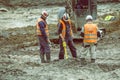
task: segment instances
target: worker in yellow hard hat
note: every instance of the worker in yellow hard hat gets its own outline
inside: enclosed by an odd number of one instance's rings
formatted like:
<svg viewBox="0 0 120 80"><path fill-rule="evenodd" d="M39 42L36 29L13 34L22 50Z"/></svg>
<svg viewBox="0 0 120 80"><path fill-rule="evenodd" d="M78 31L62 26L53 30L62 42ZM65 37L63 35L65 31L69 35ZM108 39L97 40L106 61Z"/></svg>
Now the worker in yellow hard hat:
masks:
<svg viewBox="0 0 120 80"><path fill-rule="evenodd" d="M81 35L83 38L83 44L84 50L81 54L81 62L83 62L84 64L85 59L88 54L90 55L91 63L95 63L96 57L96 46L98 37L100 37L100 33L98 31L98 26L97 25L93 23L93 17L91 15L87 15L86 19L86 23L82 29L81 34Z"/></svg>
<svg viewBox="0 0 120 80"><path fill-rule="evenodd" d="M72 29L71 22L69 18L69 15L66 13L65 13L60 20L58 24L58 30L59 38L60 50L59 55L59 59L64 59L65 49L64 51L64 46L68 45L68 47L69 47L72 54L72 57L76 58L77 56L76 49L73 42L73 34ZM62 43L65 42L66 44L66 45Z"/></svg>
<svg viewBox="0 0 120 80"><path fill-rule="evenodd" d="M38 18L36 26L37 27L36 30L39 41L40 49L40 54L41 62L43 63L50 62L50 49L49 44L50 42L49 37L49 33L48 26L46 20L48 16L48 12L46 11L42 11L41 17L39 18ZM46 56L46 61L45 58L45 54Z"/></svg>

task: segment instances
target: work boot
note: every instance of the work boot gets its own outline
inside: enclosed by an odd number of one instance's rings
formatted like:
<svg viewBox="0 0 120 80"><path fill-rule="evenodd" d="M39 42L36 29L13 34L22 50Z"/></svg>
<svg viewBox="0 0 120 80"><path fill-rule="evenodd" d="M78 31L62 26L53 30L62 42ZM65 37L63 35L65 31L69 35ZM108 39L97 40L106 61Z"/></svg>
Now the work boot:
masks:
<svg viewBox="0 0 120 80"><path fill-rule="evenodd" d="M81 58L81 65L86 65L87 64L85 58Z"/></svg>
<svg viewBox="0 0 120 80"><path fill-rule="evenodd" d="M48 64L51 60L50 55L50 53L46 53L46 61Z"/></svg>
<svg viewBox="0 0 120 80"><path fill-rule="evenodd" d="M92 58L91 61L91 63L95 63L95 59Z"/></svg>
<svg viewBox="0 0 120 80"><path fill-rule="evenodd" d="M45 63L44 54L45 53L40 53L40 55L41 63Z"/></svg>

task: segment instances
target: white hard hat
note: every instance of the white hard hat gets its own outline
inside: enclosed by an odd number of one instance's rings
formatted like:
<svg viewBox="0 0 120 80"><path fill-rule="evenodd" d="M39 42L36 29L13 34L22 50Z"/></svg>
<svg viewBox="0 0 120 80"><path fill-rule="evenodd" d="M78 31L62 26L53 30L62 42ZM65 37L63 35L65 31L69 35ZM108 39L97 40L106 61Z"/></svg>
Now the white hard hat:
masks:
<svg viewBox="0 0 120 80"><path fill-rule="evenodd" d="M49 14L48 13L47 11L42 11L42 17L43 15L46 19L47 18Z"/></svg>
<svg viewBox="0 0 120 80"><path fill-rule="evenodd" d="M63 19L64 21L68 21L69 17L70 16L66 13L63 14Z"/></svg>
<svg viewBox="0 0 120 80"><path fill-rule="evenodd" d="M93 17L91 15L87 15L86 20L93 20Z"/></svg>

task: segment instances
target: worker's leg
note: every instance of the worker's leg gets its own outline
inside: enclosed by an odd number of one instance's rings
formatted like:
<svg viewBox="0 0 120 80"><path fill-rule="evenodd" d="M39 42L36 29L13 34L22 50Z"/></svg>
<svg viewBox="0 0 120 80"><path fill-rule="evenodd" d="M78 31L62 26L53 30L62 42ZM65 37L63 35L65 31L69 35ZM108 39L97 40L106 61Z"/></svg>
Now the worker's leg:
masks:
<svg viewBox="0 0 120 80"><path fill-rule="evenodd" d="M82 65L86 65L87 64L85 58L88 56L86 55L90 53L89 52L90 46L88 45L83 45L83 49L81 55L81 63Z"/></svg>
<svg viewBox="0 0 120 80"><path fill-rule="evenodd" d="M44 53L45 55L44 48L42 42L43 40L41 36L38 36L39 43L40 51L40 55L41 63L45 63L46 62L44 58Z"/></svg>
<svg viewBox="0 0 120 80"><path fill-rule="evenodd" d="M52 60L51 59L50 53L46 53L46 60L47 58L46 62L48 63Z"/></svg>
<svg viewBox="0 0 120 80"><path fill-rule="evenodd" d="M89 52L89 47L84 48L86 47L84 47L81 54L81 58L85 58Z"/></svg>
<svg viewBox="0 0 120 80"><path fill-rule="evenodd" d="M44 53L40 53L40 55L41 63L45 63L46 62L44 58Z"/></svg>
<svg viewBox="0 0 120 80"><path fill-rule="evenodd" d="M60 50L59 55L59 59L64 59L64 48L62 44L62 40L60 39L59 38Z"/></svg>
<svg viewBox="0 0 120 80"><path fill-rule="evenodd" d="M39 38L41 47L42 49L41 53L44 52L46 56L46 62L50 62L50 48L48 42L43 38L45 37L40 36ZM43 56L45 55L40 54ZM44 58L45 57L41 58L44 59Z"/></svg>
<svg viewBox="0 0 120 80"><path fill-rule="evenodd" d="M68 42L67 43L71 52L73 57L76 58L77 58L77 56L76 49L74 45L73 40L68 40Z"/></svg>
<svg viewBox="0 0 120 80"><path fill-rule="evenodd" d="M90 52L91 62L94 63L96 58L96 47L93 43L90 47Z"/></svg>
<svg viewBox="0 0 120 80"><path fill-rule="evenodd" d="M44 48L44 49L46 56L46 62L48 62L48 64L51 60L50 51L50 47L47 41L45 41L43 42L44 46L43 44Z"/></svg>

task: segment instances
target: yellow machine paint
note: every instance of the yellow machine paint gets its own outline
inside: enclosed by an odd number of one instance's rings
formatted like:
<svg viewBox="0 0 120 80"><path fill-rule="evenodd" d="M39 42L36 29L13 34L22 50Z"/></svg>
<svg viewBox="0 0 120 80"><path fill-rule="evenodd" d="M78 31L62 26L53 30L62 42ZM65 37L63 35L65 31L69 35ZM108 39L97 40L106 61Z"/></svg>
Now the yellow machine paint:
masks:
<svg viewBox="0 0 120 80"><path fill-rule="evenodd" d="M65 55L65 59L68 59L68 55L67 51L66 47L67 48L66 42L64 41L63 40L63 44Z"/></svg>

